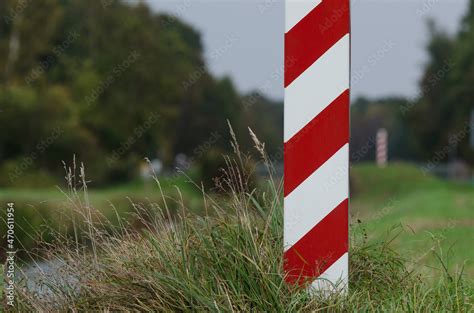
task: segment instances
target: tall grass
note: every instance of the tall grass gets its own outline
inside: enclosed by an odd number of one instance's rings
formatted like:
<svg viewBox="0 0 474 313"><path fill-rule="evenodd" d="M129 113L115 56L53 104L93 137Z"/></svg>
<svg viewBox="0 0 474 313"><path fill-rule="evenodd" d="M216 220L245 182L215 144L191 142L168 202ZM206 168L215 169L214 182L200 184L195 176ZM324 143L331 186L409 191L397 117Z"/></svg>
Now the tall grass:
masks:
<svg viewBox="0 0 474 313"><path fill-rule="evenodd" d="M234 143L236 158L226 158L227 168L217 182L217 187L226 194L215 197L203 192L203 200L206 210L205 216L192 215L180 199L171 199L163 194L163 204L134 205L141 228L122 220L120 227L112 227L96 213L87 199L86 178L81 170L76 183L74 170L68 171L69 188L68 196L72 207L82 215L82 221L75 221L76 231L72 238L59 235L54 243L47 246L47 261L56 264L59 274L42 274L34 288L18 288L18 311L58 311L141 311L145 312L160 311L272 312L327 311L335 312L362 311L468 312L474 310L472 287L460 277L441 275L438 284L428 284L415 272L408 269L405 259L390 248L389 242L368 245L363 238L351 238L350 267L350 286L347 294L320 294L286 284L284 279L282 251L283 245L281 187L271 176L267 184L256 188L252 186L248 168L248 159L240 153L238 145ZM180 204L181 209L176 215L170 212L167 205L171 200ZM254 138L257 148L267 161L262 145ZM157 179L157 188L161 190Z"/></svg>

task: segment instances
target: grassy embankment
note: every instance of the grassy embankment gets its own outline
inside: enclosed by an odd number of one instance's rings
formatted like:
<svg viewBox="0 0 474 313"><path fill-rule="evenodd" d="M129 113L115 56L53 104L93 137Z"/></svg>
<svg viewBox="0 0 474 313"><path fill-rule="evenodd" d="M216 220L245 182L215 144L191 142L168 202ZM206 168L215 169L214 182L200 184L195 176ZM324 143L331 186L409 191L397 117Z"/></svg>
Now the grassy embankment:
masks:
<svg viewBox="0 0 474 313"><path fill-rule="evenodd" d="M424 232L402 234L393 244L379 239L387 229L401 220L408 224L420 221L437 229L439 221L455 217L460 229L471 216L468 209L473 195L469 187L457 186L422 177L412 167L397 165L381 171L368 166L354 168L354 187L358 195L353 201L353 213L368 221L354 227L351 249L351 286L347 296L335 295L331 297L316 295L310 296L304 290L292 288L285 284L281 256L282 236L281 197L274 187L251 191L233 170L223 182L231 193L225 202L207 195L204 202L209 216L205 218L192 214L180 200L179 216L171 216L165 200L151 212L138 210L146 231L138 232L129 227L103 232L103 224L93 223L89 217L91 208L82 206L81 197L73 190L71 199L81 202L76 206L86 218L82 226L76 225L85 239L79 243L72 241L50 247L47 256L61 265L61 272L69 279L60 281L50 277L41 277L52 293L45 298L30 291L20 290L21 308L51 309L169 311L207 310L224 311L306 311L319 309L337 311L453 311L466 312L474 309L472 279L460 276L454 271L435 270L437 278L427 277L423 264L425 252L421 248L432 244L430 237L422 244ZM449 228L442 234L449 240L466 240L463 231L450 233ZM471 255L469 251L450 252L452 258L463 260ZM426 203L421 207L416 204L430 196L439 196L432 204ZM440 269L445 265L445 259L433 264ZM402 255L393 251L391 245L401 249ZM369 241L364 238L364 227L370 235ZM399 182L407 179L411 181L404 184Z"/></svg>
<svg viewBox="0 0 474 313"><path fill-rule="evenodd" d="M371 165L364 165L355 167L352 172L354 196L351 203L352 220L361 219L370 238L381 239L391 227L399 225L404 229L394 244L396 249L402 254L410 257L412 262L425 265L426 275L439 276L440 265L438 257L447 258L451 270L460 269L464 265L465 273L474 278L474 250L472 246L474 239L474 185L458 184L439 180L433 177L423 175L422 171L405 164L393 164L385 169L379 169ZM438 256L433 251L438 251Z"/></svg>

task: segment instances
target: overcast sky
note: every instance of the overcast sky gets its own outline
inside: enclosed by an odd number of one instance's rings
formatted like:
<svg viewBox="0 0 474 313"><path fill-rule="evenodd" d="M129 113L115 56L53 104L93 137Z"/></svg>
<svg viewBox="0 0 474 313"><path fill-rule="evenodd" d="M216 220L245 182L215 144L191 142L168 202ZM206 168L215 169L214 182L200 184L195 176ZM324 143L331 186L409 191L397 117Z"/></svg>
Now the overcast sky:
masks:
<svg viewBox="0 0 474 313"><path fill-rule="evenodd" d="M392 95L402 95L410 97L415 95L423 66L427 59L424 48L427 41L426 19L432 17L443 28L450 33L456 33L460 21L467 9L468 0L352 0L352 97L363 95L373 97ZM155 10L171 13L195 27L202 35L207 63L213 73L218 76L229 75L241 92L259 90L272 98L279 99L283 98L283 81L282 72L283 56L284 0L147 0Z"/></svg>

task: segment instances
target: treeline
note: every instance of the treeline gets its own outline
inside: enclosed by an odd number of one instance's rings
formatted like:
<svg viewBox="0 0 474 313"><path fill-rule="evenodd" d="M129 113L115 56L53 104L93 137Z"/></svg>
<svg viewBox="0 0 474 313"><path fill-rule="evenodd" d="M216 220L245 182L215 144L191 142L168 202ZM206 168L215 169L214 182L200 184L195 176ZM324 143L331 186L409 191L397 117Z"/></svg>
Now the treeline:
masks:
<svg viewBox="0 0 474 313"><path fill-rule="evenodd" d="M269 100L258 94L240 95L229 78L217 78L210 74L204 59L202 41L198 32L175 17L153 12L143 3L133 4L123 1L67 0L5 0L0 2L0 119L3 130L0 134L0 186L50 185L63 176L62 161L70 161L73 156L86 164L90 178L97 185L130 181L138 175L138 166L144 157L161 159L168 170L174 168L176 156L184 154L208 181L222 162L222 154L230 153L228 121L233 125L243 150L250 151L253 145L247 134L247 127L251 127L264 142L272 161L282 160L282 104ZM458 34L449 37L430 22L431 39L427 47L429 56L420 85L418 96L413 99L395 97L383 99L356 99L352 106L351 160L356 161L374 160L375 134L380 126L389 129L391 158L424 162L434 159L442 161L458 158L474 165L474 153L469 144L469 120L474 101L474 0L470 0L469 11L463 20Z"/></svg>
<svg viewBox="0 0 474 313"><path fill-rule="evenodd" d="M200 34L191 27L172 16L154 13L144 3L130 4L124 1L68 0L5 0L0 2L0 119L3 130L0 134L0 186L12 186L49 184L52 177L63 177L61 161L70 161L75 154L77 160L84 162L92 179L97 185L130 180L136 176L138 165L144 157L161 159L167 168L173 168L176 155L185 154L199 166L205 166L205 172L211 174L221 161L221 154L229 152L228 120L242 139L242 148L249 151L252 144L246 132L249 125L265 141L271 155L278 155L282 133L282 105L266 99L260 95L239 95L230 79L213 77L206 66Z"/></svg>
<svg viewBox="0 0 474 313"><path fill-rule="evenodd" d="M419 88L419 94L413 99L396 98L374 99L361 98L354 101L352 108L351 160L356 161L374 160L375 146L375 136L377 129L383 127L388 129L390 138L389 147L389 152L392 159L415 160L421 162L444 162L456 159L462 160L474 166L474 149L470 146L471 134L471 113L474 108L474 0L470 0L468 11L461 24L459 33L454 36L450 36L438 28L433 21L429 21L430 39L426 48L429 60L425 66L423 76Z"/></svg>

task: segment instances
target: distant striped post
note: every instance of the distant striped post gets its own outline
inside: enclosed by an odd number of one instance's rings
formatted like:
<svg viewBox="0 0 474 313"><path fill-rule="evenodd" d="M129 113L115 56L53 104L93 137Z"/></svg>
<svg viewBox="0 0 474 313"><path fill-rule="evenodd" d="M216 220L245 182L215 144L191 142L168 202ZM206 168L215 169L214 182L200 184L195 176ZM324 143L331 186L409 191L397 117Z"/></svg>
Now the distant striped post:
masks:
<svg viewBox="0 0 474 313"><path fill-rule="evenodd" d="M284 206L284 251L286 279L291 284L310 285L320 290L346 288L348 280L348 191L349 113L350 55L350 15L349 0L286 0L285 61L284 156Z"/></svg>
<svg viewBox="0 0 474 313"><path fill-rule="evenodd" d="M388 133L386 129L382 128L377 131L376 140L376 162L378 166L378 167L382 168L386 166L387 165L388 155Z"/></svg>
<svg viewBox="0 0 474 313"><path fill-rule="evenodd" d="M473 151L474 149L474 109L471 110L470 127L470 146Z"/></svg>

